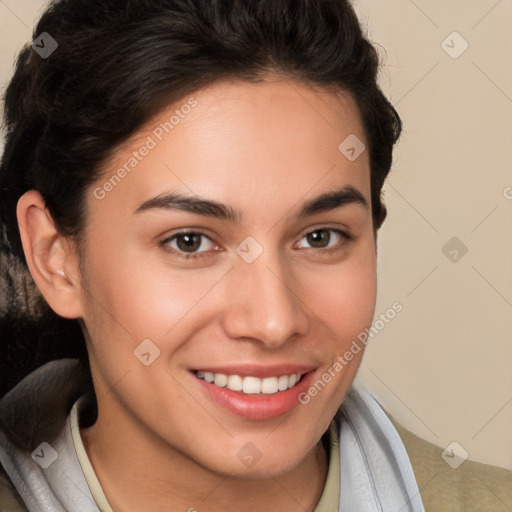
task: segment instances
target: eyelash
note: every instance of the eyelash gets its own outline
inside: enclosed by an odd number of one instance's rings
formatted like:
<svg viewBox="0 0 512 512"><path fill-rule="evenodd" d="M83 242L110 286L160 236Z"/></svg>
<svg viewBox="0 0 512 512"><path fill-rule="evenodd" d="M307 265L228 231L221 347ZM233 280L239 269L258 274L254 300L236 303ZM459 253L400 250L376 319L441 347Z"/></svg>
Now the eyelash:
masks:
<svg viewBox="0 0 512 512"><path fill-rule="evenodd" d="M188 260L209 257L206 254L211 251L206 251L198 253L187 253L171 248L168 244L177 237L185 235L201 235L208 239L215 244L208 235L200 230L189 231L184 231L176 233L160 242L160 244L164 250L173 254L180 258ZM332 247L316 249L318 251L322 253L332 254L342 249L347 244L353 240L353 236L339 229L324 227L320 227L305 233L300 239L300 240L313 233L320 231L326 231L333 232L340 236L341 240L338 244ZM314 250L316 248L308 248Z"/></svg>

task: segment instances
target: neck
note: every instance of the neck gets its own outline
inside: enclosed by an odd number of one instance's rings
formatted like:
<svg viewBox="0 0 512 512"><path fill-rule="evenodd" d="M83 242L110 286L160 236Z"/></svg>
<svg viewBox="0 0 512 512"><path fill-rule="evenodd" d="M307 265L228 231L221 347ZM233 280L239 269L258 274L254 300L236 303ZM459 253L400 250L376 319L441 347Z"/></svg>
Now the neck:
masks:
<svg viewBox="0 0 512 512"><path fill-rule="evenodd" d="M221 475L201 465L174 448L150 437L144 438L130 422L122 422L115 428L99 415L95 425L80 431L86 451L107 499L115 512L121 511L126 512L146 510L167 512L171 503L174 510L205 512L224 510L250 510L256 512L272 510L279 510L284 512L313 511L323 492L327 474L327 458L322 443L317 444L298 465L288 472L277 477L261 478L246 478Z"/></svg>

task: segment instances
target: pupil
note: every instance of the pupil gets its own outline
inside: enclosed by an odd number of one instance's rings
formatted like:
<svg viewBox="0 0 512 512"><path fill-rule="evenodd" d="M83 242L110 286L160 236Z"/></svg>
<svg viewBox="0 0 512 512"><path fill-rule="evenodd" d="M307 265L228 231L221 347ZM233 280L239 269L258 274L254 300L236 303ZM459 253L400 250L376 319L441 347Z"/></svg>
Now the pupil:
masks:
<svg viewBox="0 0 512 512"><path fill-rule="evenodd" d="M308 243L309 243L313 246L319 246L315 244L321 243L320 244L320 246L325 246L321 244L323 243L328 244L329 240L329 232L326 230L318 230L308 235Z"/></svg>
<svg viewBox="0 0 512 512"><path fill-rule="evenodd" d="M186 251L191 249L193 250L197 249L200 245L200 235L195 234L189 235L191 234L185 234L178 237L177 244L180 249Z"/></svg>

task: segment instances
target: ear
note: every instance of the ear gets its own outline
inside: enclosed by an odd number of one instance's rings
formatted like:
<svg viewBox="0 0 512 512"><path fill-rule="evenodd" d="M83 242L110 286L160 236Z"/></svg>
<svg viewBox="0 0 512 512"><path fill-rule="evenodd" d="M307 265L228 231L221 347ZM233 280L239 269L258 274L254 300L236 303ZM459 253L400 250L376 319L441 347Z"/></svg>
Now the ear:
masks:
<svg viewBox="0 0 512 512"><path fill-rule="evenodd" d="M17 206L17 217L24 252L30 272L37 286L51 308L59 315L66 318L78 318L82 316L81 292L78 256L69 240L58 232L50 215L46 208L45 202L40 193L35 190L29 190L19 200Z"/></svg>

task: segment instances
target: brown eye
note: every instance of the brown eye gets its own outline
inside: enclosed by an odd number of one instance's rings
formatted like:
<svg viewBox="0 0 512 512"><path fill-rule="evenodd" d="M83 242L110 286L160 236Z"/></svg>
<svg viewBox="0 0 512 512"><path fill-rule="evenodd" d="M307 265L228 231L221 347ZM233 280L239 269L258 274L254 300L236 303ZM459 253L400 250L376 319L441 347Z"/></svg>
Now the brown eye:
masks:
<svg viewBox="0 0 512 512"><path fill-rule="evenodd" d="M212 240L203 233L190 231L175 234L161 242L162 245L175 254L180 257L190 258L191 257L201 257L205 253L209 252L214 244Z"/></svg>
<svg viewBox="0 0 512 512"><path fill-rule="evenodd" d="M301 240L305 240L310 247L308 248L317 249L336 250L338 245L340 247L351 239L349 235L338 229L326 228L321 228L310 232L303 236ZM307 248L307 246L301 248Z"/></svg>
<svg viewBox="0 0 512 512"><path fill-rule="evenodd" d="M307 240L310 245L315 248L322 248L327 247L331 238L329 230L322 229L307 234L306 237Z"/></svg>
<svg viewBox="0 0 512 512"><path fill-rule="evenodd" d="M178 249L187 252L195 252L201 245L201 239L202 235L194 234L182 234L176 236L177 245Z"/></svg>

